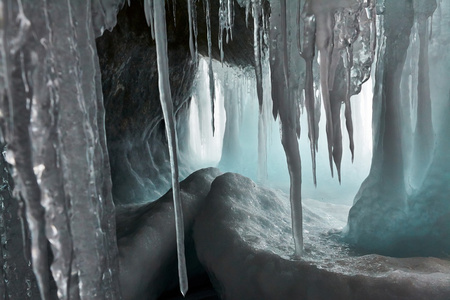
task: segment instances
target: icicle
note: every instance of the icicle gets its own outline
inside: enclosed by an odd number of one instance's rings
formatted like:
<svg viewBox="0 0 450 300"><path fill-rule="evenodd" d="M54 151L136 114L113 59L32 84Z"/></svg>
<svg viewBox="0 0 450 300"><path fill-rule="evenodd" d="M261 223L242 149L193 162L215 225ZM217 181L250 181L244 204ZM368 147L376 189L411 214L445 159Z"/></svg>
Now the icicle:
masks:
<svg viewBox="0 0 450 300"><path fill-rule="evenodd" d="M370 29L367 29L368 26L360 25L360 22L364 24L371 21L370 3L366 2L357 9L346 8L337 12L336 15L335 38L335 49L333 52L333 68L336 69L342 56L346 82L345 89L345 94L343 95L345 106L345 110L346 126L349 137L349 145L351 152L353 162L354 156L353 125L350 98L352 94L352 82L351 73L353 66L353 46L356 41L361 30L365 30L370 36ZM333 70L333 74L330 75L330 82L334 81L336 70ZM339 93L342 87L340 84L335 92L335 93ZM338 168L339 178L340 176L340 171L336 159L335 162ZM363 40L362 43L367 42L367 46L371 47L367 40ZM333 115L333 122L338 122ZM341 148L342 148L342 141L338 141ZM363 82L364 78L361 78L361 82ZM336 80L340 80L338 77Z"/></svg>
<svg viewBox="0 0 450 300"><path fill-rule="evenodd" d="M254 1L252 7L252 13L254 21L254 53L255 69L257 93L259 108L258 135L258 179L263 182L267 177L267 127L264 119L263 104L263 96L262 73L262 64L261 60L262 50L262 29L259 27L262 20L261 15L261 1Z"/></svg>
<svg viewBox="0 0 450 300"><path fill-rule="evenodd" d="M175 129L175 124L170 86L169 77L169 69L167 49L167 38L164 1L155 1L154 5L155 33L157 53L158 77L160 96L160 101L162 107L168 143L172 177L172 187L176 227L177 245L179 282L181 293L185 296L188 289L188 283L186 267L184 244L184 228L182 207L181 203L178 173L177 144L177 135Z"/></svg>
<svg viewBox="0 0 450 300"><path fill-rule="evenodd" d="M245 7L246 23L247 29L248 27L248 17L250 13L251 1L252 0L246 0Z"/></svg>
<svg viewBox="0 0 450 300"><path fill-rule="evenodd" d="M226 42L228 43L231 38L232 41L232 30L234 19L233 0L220 0L219 3L219 46L221 58L221 62L223 63L224 52L223 51L223 30L226 34Z"/></svg>
<svg viewBox="0 0 450 300"><path fill-rule="evenodd" d="M263 96L262 77L261 53L262 51L261 46L260 33L261 11L261 3L254 1L253 4L252 11L254 22L254 50L255 70L257 85L257 97L258 97L260 113L261 113L262 107Z"/></svg>
<svg viewBox="0 0 450 300"><path fill-rule="evenodd" d="M214 136L215 130L215 124L214 115L215 107L214 109L215 94L215 90L214 75L212 63L212 47L211 32L210 9L210 4L209 0L205 0L204 2L205 8L206 22L207 30L207 40L208 48L209 64L208 66L209 80L210 97L211 105L212 121L211 119L212 126L212 130Z"/></svg>
<svg viewBox="0 0 450 300"><path fill-rule="evenodd" d="M289 93L284 78L284 49L280 49L280 45L284 45L278 28L281 23L281 9L276 0L271 7L272 11L270 19L270 63L272 90L273 110L274 116L279 115L281 123L281 137L282 143L286 156L290 179L290 197L291 209L292 231L295 248L294 259L300 258L303 252L303 224L302 209L301 186L302 179L301 172L301 163L297 135L297 111L298 107L297 102L293 97L289 97Z"/></svg>
<svg viewBox="0 0 450 300"><path fill-rule="evenodd" d="M222 65L223 63L224 52L223 49L223 31L226 30L226 19L228 14L226 12L226 6L224 1L227 1L225 0L220 0L219 9L219 44L220 54Z"/></svg>
<svg viewBox="0 0 450 300"><path fill-rule="evenodd" d="M235 0L227 0L227 23L228 27L227 34L227 44L228 42L228 33L230 37L230 40L233 40L233 34L232 30L234 22L234 16L233 1Z"/></svg>
<svg viewBox="0 0 450 300"><path fill-rule="evenodd" d="M313 179L315 187L317 186L316 171L316 154L318 142L318 124L319 120L315 118L316 113L315 104L314 81L313 74L313 63L315 55L315 45L316 23L315 16L311 14L305 17L304 25L303 48L301 42L300 33L298 33L298 47L301 55L306 63L305 92L305 102L308 118L308 135L310 142L310 147L312 162ZM297 19L298 25L300 22L300 8L299 10ZM299 30L300 26L298 26Z"/></svg>
<svg viewBox="0 0 450 300"><path fill-rule="evenodd" d="M189 46L191 54L192 59L195 63L196 59L196 51L194 43L194 25L193 10L193 6L195 6L195 5L192 1L194 0L187 0L188 6L189 29Z"/></svg>
<svg viewBox="0 0 450 300"><path fill-rule="evenodd" d="M331 12L323 12L316 15L317 25L316 38L317 45L320 55L320 76L322 99L324 105L326 116L326 130L328 145L329 161L331 174L333 177L333 167L332 152L334 136L333 135L333 120L331 110L330 93L329 82L330 62L333 49L333 31L334 23L333 25L334 14Z"/></svg>
<svg viewBox="0 0 450 300"><path fill-rule="evenodd" d="M259 107L258 132L258 179L263 182L267 177L267 126L264 119L263 96L262 73L262 64L261 60L262 52L262 30L260 26L262 21L261 14L261 1L254 1L252 5L253 25L253 44L255 65L256 87L256 91L258 99Z"/></svg>
<svg viewBox="0 0 450 300"><path fill-rule="evenodd" d="M154 25L153 16L153 4L154 6L153 0L144 0L144 10L146 18L147 24L149 27L150 25L152 39L155 39Z"/></svg>
<svg viewBox="0 0 450 300"><path fill-rule="evenodd" d="M198 33L197 14L195 0L192 3L192 24L194 39L194 53L195 57L194 62L196 65L198 61Z"/></svg>

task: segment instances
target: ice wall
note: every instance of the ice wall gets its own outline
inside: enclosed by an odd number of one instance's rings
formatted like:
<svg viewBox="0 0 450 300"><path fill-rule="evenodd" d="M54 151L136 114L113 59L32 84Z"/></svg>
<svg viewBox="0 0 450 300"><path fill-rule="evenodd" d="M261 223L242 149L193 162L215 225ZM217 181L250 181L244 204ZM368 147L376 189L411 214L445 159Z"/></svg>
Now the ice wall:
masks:
<svg viewBox="0 0 450 300"><path fill-rule="evenodd" d="M118 282L117 247L115 236L114 206L112 200L108 153L105 140L103 103L95 41L96 34L115 25L115 15L123 2L105 1L67 2L63 3L50 1L23 2L19 0L3 2L3 33L1 45L2 68L1 73L5 83L2 101L2 122L5 140L8 144L7 161L13 166L15 190L25 201L25 219L31 234L31 259L42 299L50 299L49 266L51 262L51 272L57 285L59 299L120 299L120 286ZM53 254L53 261L48 263L48 242Z"/></svg>

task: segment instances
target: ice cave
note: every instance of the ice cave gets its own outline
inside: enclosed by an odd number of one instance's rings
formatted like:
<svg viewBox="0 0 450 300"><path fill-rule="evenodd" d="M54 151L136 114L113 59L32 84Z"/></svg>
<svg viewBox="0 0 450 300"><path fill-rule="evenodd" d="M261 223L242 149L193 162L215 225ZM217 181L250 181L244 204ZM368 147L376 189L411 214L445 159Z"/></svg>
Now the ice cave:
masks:
<svg viewBox="0 0 450 300"><path fill-rule="evenodd" d="M240 300L259 299L357 300L361 299L450 300L450 0L0 0L0 173L0 300L49 299L73 300L214 299Z"/></svg>

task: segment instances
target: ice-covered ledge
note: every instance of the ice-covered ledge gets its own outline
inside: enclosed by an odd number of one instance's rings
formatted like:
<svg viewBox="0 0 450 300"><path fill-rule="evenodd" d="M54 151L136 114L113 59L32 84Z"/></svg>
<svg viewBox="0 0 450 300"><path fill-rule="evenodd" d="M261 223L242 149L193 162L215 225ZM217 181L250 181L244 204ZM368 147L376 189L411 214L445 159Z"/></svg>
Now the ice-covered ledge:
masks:
<svg viewBox="0 0 450 300"><path fill-rule="evenodd" d="M308 238L305 242L305 256L302 260L292 261L285 255L290 255L294 246L292 239L286 232L290 232L288 204L283 195L257 186L253 181L237 174L227 173L217 178L214 182L205 202L206 206L197 219L194 229L194 238L200 262L204 265L223 299L450 299L450 261L436 258L394 258L377 255L351 256L352 251L336 241L328 228L341 224L339 220L333 216L339 207L329 207L332 211L326 214L323 207L316 206L313 201L305 201L304 217L305 221L305 230L309 231Z"/></svg>

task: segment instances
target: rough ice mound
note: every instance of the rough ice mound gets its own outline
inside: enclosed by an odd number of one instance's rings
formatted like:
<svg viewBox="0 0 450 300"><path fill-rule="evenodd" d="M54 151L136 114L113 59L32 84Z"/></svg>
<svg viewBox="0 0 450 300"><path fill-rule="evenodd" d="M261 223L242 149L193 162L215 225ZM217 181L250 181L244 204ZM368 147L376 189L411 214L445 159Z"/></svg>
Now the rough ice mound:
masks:
<svg viewBox="0 0 450 300"><path fill-rule="evenodd" d="M402 259L385 257L377 255L356 256L345 244L340 243L332 229L345 224L345 207L322 204L312 200L305 202L304 218L305 222L305 256L300 260L290 260L294 246L290 231L289 203L285 195L257 186L253 181L237 174L227 173L215 179L205 202L206 205L198 217L194 227L194 237L198 258L208 272L213 283L223 299L450 299L450 261L433 258L412 258Z"/></svg>
<svg viewBox="0 0 450 300"><path fill-rule="evenodd" d="M145 205L119 207L117 213L117 230L120 261L120 281L124 298L129 300L156 299L164 290L177 285L177 266L175 228L172 197L172 191L169 192L156 201ZM197 171L180 183L182 204L184 217L184 226L186 238L186 256L189 275L193 276L203 271L196 257L191 233L195 217L203 206L212 181L221 173L218 169L208 168Z"/></svg>

